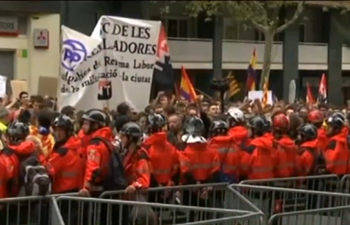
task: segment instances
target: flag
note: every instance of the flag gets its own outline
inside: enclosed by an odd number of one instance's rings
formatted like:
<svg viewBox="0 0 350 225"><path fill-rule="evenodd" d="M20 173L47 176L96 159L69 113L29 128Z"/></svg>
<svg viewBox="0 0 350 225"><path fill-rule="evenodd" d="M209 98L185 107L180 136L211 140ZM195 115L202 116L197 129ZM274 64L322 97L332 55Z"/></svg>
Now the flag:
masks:
<svg viewBox="0 0 350 225"><path fill-rule="evenodd" d="M327 95L326 77L325 75L326 74L322 74L322 75L319 86L318 95L318 102L321 103L326 103L328 102Z"/></svg>
<svg viewBox="0 0 350 225"><path fill-rule="evenodd" d="M312 93L311 88L308 82L307 81L306 86L307 90L305 91L307 92L306 99L306 103L311 105L315 103L315 101Z"/></svg>
<svg viewBox="0 0 350 225"><path fill-rule="evenodd" d="M229 81L229 85L228 96L230 98L237 94L239 91L240 93L240 88L238 82L235 78L233 74L231 73L233 72L230 72L227 77Z"/></svg>
<svg viewBox="0 0 350 225"><path fill-rule="evenodd" d="M253 51L252 56L250 60L250 62L248 66L247 75L246 87L246 91L252 91L256 90L256 83L257 77L256 72L255 68L256 70L257 57L256 50L254 47Z"/></svg>
<svg viewBox="0 0 350 225"><path fill-rule="evenodd" d="M197 96L194 89L192 84L189 78L183 65L182 64L181 72L181 76L180 91L180 95L188 101L196 101L197 97Z"/></svg>
<svg viewBox="0 0 350 225"><path fill-rule="evenodd" d="M263 91L262 106L265 107L268 103L268 89L269 91L268 86L268 81L265 81L263 87Z"/></svg>
<svg viewBox="0 0 350 225"><path fill-rule="evenodd" d="M159 91L172 90L174 87L175 80L174 78L173 69L170 58L170 51L169 46L167 40L167 35L165 30L163 26L161 26L158 41L156 60L154 67L153 77L152 81L155 86L156 90Z"/></svg>

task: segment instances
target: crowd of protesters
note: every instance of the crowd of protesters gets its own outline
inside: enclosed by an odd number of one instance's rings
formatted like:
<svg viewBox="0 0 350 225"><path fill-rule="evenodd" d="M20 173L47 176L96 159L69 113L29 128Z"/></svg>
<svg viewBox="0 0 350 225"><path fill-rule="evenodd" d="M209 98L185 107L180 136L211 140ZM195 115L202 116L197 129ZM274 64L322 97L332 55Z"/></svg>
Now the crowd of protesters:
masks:
<svg viewBox="0 0 350 225"><path fill-rule="evenodd" d="M125 189L125 193L132 194L139 190L153 187L226 182L234 183L249 179L263 179L322 174L334 174L341 176L350 173L350 159L347 109L324 104L309 105L303 102L288 104L282 101L263 107L259 99L226 104L222 107L223 102L201 96L193 103L162 92L141 112L137 112L126 103L120 103L116 109L92 109L85 111L78 111L72 106L63 106L59 112L54 99L44 96L32 96L23 91L17 98L2 98L0 113L1 149L0 158L0 166L4 172L0 174L0 198L16 197L20 194L31 195L61 194L75 192L84 197L99 197L104 191ZM210 193L210 188L204 188L197 195L198 199L207 198ZM5 206L0 204L0 212Z"/></svg>

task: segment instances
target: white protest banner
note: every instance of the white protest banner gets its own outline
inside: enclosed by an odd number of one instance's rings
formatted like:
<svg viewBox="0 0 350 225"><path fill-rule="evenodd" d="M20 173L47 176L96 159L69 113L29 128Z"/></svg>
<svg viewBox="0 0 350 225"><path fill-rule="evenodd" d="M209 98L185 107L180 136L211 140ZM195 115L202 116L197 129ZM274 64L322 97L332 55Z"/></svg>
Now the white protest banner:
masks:
<svg viewBox="0 0 350 225"><path fill-rule="evenodd" d="M115 108L120 103L124 101L128 102L136 110L141 111L149 104L149 100L154 66L156 59L158 39L161 25L161 21L152 21L110 16L102 16L99 20L91 36L95 38L102 38L102 42L99 48L103 49L103 59L101 63L101 68L103 68L103 74L100 79L94 90L98 93L98 100L102 100L109 101L107 105L111 108Z"/></svg>
<svg viewBox="0 0 350 225"><path fill-rule="evenodd" d="M88 97L84 89L85 86L84 81L85 80L84 73L86 71L93 70L95 58L99 56L92 50L96 49L102 40L90 37L64 26L61 27L62 39L62 45L61 70L60 79L58 79L58 86L57 90L58 104L60 108L68 105L83 109L87 108L82 106L80 102L83 99Z"/></svg>
<svg viewBox="0 0 350 225"><path fill-rule="evenodd" d="M7 77L5 76L0 75L0 97L2 97L6 96L7 86Z"/></svg>
<svg viewBox="0 0 350 225"><path fill-rule="evenodd" d="M62 63L80 62L75 67L71 66L71 72L63 66L63 71L65 71L61 77L60 97L59 106L71 105L80 110L85 110L93 108L102 108L107 105L111 109L116 107L121 102L126 101L137 110L142 110L149 104L149 100L154 64L156 60L157 43L160 30L161 22L106 16L102 16L98 22L91 37L86 39L79 39L69 38L81 42L80 48L68 48L68 53L63 54L62 59ZM102 41L92 52L84 57L81 56L81 52L88 52L89 46L92 47L95 40ZM86 51L81 51L81 46L85 47ZM86 59L79 62L78 57ZM62 49L67 49L64 44Z"/></svg>
<svg viewBox="0 0 350 225"><path fill-rule="evenodd" d="M254 101L256 99L260 99L258 100L262 101L264 93L264 91L260 90L256 91L249 91L248 94L248 99ZM272 105L273 105L272 93L273 92L269 91L268 92L267 104Z"/></svg>

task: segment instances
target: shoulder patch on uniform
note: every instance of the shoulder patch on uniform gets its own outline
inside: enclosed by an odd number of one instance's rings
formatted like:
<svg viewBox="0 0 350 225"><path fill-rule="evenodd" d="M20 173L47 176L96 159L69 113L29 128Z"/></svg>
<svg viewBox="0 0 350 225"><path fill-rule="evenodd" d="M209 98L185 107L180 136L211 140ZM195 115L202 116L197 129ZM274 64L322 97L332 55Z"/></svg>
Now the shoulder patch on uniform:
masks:
<svg viewBox="0 0 350 225"><path fill-rule="evenodd" d="M328 145L326 149L327 150L335 150L337 143L337 141L335 140L331 140Z"/></svg>
<svg viewBox="0 0 350 225"><path fill-rule="evenodd" d="M61 156L63 156L67 154L68 150L68 149L64 147L60 147L60 148L54 150L54 152L55 152Z"/></svg>
<svg viewBox="0 0 350 225"><path fill-rule="evenodd" d="M245 148L241 149L249 154L252 154L256 147L255 145L250 145L248 146L246 146Z"/></svg>

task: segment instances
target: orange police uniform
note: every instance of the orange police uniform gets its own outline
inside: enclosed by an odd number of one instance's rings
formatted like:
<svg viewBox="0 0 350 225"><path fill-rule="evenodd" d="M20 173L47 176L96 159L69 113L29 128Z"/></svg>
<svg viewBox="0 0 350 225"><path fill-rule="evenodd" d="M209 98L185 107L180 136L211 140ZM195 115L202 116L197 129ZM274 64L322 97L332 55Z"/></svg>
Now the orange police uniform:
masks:
<svg viewBox="0 0 350 225"><path fill-rule="evenodd" d="M208 147L207 143L187 143L187 146L184 151L180 153L180 168L182 175L185 184L194 184L198 182L203 183L207 182L212 183L218 182L219 178L220 164L218 155L216 151Z"/></svg>
<svg viewBox="0 0 350 225"><path fill-rule="evenodd" d="M267 179L274 178L274 172L276 165L275 150L273 147L273 143L269 135L258 137L251 140L250 145L243 149L241 161L241 170L240 174L242 174L243 178L252 179Z"/></svg>
<svg viewBox="0 0 350 225"><path fill-rule="evenodd" d="M124 171L128 181L128 185L131 185L138 189L141 188L146 188L150 187L151 179L151 172L150 157L148 154L146 149L142 148L132 152L128 152L125 156L123 160Z"/></svg>
<svg viewBox="0 0 350 225"><path fill-rule="evenodd" d="M208 143L208 149L214 150L218 153L219 163L220 163L220 167L225 174L234 175L232 176L238 177L239 166L240 162L240 150L235 144L234 138L231 136L216 136L212 138L211 138Z"/></svg>
<svg viewBox="0 0 350 225"><path fill-rule="evenodd" d="M83 187L84 169L85 165L83 152L81 147L81 143L79 139L75 137L71 137L61 146L57 146L57 142L48 158L48 165L52 168L49 170L53 172L50 173L53 179L52 193L58 193L73 192L78 191Z"/></svg>
<svg viewBox="0 0 350 225"><path fill-rule="evenodd" d="M178 154L176 149L171 144L167 142L167 134L164 132L159 132L154 134L153 134L146 139L144 143L148 148L148 153L150 158L150 162L152 170L152 177L155 183L155 184L151 186L158 186L159 184L163 186L168 186L174 184L174 179L176 174L178 174L179 168Z"/></svg>
<svg viewBox="0 0 350 225"><path fill-rule="evenodd" d="M86 159L84 180L83 184L83 188L84 188L92 192L100 192L104 190L102 184L104 180L108 175L109 171L110 160L111 158L110 151L106 145L100 141L94 141L86 146ZM103 127L89 135L90 138L99 137L104 138L111 141L113 140L113 135L112 130L108 127Z"/></svg>
<svg viewBox="0 0 350 225"><path fill-rule="evenodd" d="M18 179L19 177L18 173L19 167L19 163L18 158L14 155L10 156L2 154L0 154L0 168L2 172L0 174L0 199L11 197L16 197L18 193Z"/></svg>
<svg viewBox="0 0 350 225"><path fill-rule="evenodd" d="M343 127L342 131L339 133L331 137L324 153L326 164L327 171L333 174L342 175L346 174L348 171L349 162L350 154L348 147L347 138L347 128Z"/></svg>
<svg viewBox="0 0 350 225"><path fill-rule="evenodd" d="M303 143L299 146L299 167L300 165L299 174L300 176L313 175L314 175L314 169L317 165L316 164L316 158L320 156L318 155L323 153L317 148L319 148L318 139L314 139L314 140L307 141Z"/></svg>
<svg viewBox="0 0 350 225"><path fill-rule="evenodd" d="M248 145L249 144L248 139L249 141L248 134L248 129L246 127L242 126L235 126L229 129L229 136L232 136L234 139L237 145L240 146L242 144Z"/></svg>
<svg viewBox="0 0 350 225"><path fill-rule="evenodd" d="M291 177L296 175L297 167L298 154L296 145L292 139L285 135L284 135L278 140L274 140L274 148L276 149L275 153L276 161L275 176L278 177Z"/></svg>

